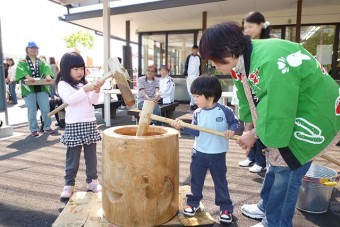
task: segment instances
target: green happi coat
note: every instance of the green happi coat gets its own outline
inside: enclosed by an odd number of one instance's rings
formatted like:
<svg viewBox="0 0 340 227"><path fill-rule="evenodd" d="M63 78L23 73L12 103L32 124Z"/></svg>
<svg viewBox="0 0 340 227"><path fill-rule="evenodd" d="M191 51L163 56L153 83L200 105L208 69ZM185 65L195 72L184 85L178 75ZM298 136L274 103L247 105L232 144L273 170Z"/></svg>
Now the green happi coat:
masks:
<svg viewBox="0 0 340 227"><path fill-rule="evenodd" d="M248 82L255 97L258 101L257 109L258 117L256 124L256 132L262 143L268 147L275 148L281 148L288 147L291 151L294 157L302 164L306 163L327 147L337 134L340 128L340 106L339 85L329 76L325 70L315 58L299 44L279 39L268 39L264 40L252 40L253 49L250 58L250 65L248 78ZM242 84L238 78L234 76L234 82L238 89L239 107L240 119L246 122L252 121L248 102Z"/></svg>
<svg viewBox="0 0 340 227"><path fill-rule="evenodd" d="M32 76L32 72L26 59L21 59L23 60L20 60L17 66L15 79L17 82L25 80L27 75ZM40 59L39 60L39 75L41 79L43 77L50 74L51 78L54 78L54 75L49 65L44 62L44 60ZM23 97L27 96L28 94L36 92L35 91L35 87L37 87L32 85L28 86L21 83L21 93ZM50 93L50 85L41 85L41 91L44 92Z"/></svg>

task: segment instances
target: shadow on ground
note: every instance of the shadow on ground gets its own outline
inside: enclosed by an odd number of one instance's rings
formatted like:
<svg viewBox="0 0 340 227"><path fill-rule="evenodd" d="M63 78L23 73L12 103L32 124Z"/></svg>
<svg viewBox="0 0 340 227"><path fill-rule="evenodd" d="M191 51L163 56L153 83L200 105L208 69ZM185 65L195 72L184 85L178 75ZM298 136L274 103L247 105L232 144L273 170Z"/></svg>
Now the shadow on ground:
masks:
<svg viewBox="0 0 340 227"><path fill-rule="evenodd" d="M0 203L0 226L4 226L19 227L23 226L28 227L36 227L38 222L40 225L45 226L50 226L50 225L57 217L57 215L55 214L46 213L41 211L29 210L21 208L16 206L5 204Z"/></svg>

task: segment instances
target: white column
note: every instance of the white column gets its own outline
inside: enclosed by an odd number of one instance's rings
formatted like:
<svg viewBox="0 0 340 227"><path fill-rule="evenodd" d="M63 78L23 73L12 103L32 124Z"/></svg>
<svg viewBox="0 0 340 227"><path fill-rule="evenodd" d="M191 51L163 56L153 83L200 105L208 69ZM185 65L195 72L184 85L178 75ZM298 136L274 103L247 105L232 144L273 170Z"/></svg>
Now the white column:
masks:
<svg viewBox="0 0 340 227"><path fill-rule="evenodd" d="M109 69L108 60L110 57L110 37L111 33L110 30L110 8L109 4L110 4L109 0L103 0L103 29L104 49L104 73L109 72ZM110 105L110 95L105 94L104 107L105 125L107 126L111 126Z"/></svg>

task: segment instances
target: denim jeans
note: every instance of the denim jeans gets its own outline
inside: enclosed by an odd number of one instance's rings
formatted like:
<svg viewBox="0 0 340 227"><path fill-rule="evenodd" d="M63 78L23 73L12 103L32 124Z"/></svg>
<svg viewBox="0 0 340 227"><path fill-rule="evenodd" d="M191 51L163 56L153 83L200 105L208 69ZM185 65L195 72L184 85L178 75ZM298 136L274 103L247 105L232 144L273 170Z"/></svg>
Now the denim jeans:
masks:
<svg viewBox="0 0 340 227"><path fill-rule="evenodd" d="M226 210L232 213L233 211L233 204L230 198L227 180L226 175L227 171L226 162L226 153L210 154L202 153L193 149L192 161L190 166L191 176L191 194L187 194L187 205L194 207L199 207L200 202L203 197L202 193L205 179L208 168L209 169L214 183L215 193L215 204L220 207L221 210Z"/></svg>
<svg viewBox="0 0 340 227"><path fill-rule="evenodd" d="M25 103L27 107L28 113L28 118L29 128L31 132L35 131L39 131L37 119L37 103L38 103L42 116L44 122L44 126L43 130L50 130L51 120L48 116L48 114L50 111L49 98L49 94L45 92L38 92L36 93L31 93L24 97Z"/></svg>
<svg viewBox="0 0 340 227"><path fill-rule="evenodd" d="M293 218L294 214L298 196L302 182L302 178L304 177L308 170L311 165L312 161L310 161L297 169L293 171L288 167L274 166L270 166L267 171L262 187L261 194L261 199L258 204L259 209L265 212L265 217L262 221L262 224L267 227L293 227Z"/></svg>
<svg viewBox="0 0 340 227"><path fill-rule="evenodd" d="M153 114L156 115L160 116L161 112L160 114L160 108L159 104L155 104L155 108L154 109ZM144 101L142 101L138 103L138 109L142 110L144 103ZM151 122L157 125L162 125L162 123L157 121L153 121L153 119Z"/></svg>
<svg viewBox="0 0 340 227"><path fill-rule="evenodd" d="M255 161L256 164L262 167L265 167L266 165L266 160L265 156L262 151L262 150L266 148L265 146L261 144L259 140L257 140L253 147L251 149L247 157L248 157L249 160L254 161Z"/></svg>
<svg viewBox="0 0 340 227"><path fill-rule="evenodd" d="M14 81L10 83L9 86L9 90L11 97L13 103L16 104L17 102L16 88L16 84L18 84Z"/></svg>

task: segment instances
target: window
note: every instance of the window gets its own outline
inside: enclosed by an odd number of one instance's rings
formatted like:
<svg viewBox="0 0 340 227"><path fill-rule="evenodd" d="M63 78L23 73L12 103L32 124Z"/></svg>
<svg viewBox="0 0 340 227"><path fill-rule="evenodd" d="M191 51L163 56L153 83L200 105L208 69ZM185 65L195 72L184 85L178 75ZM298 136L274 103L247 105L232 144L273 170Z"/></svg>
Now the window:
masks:
<svg viewBox="0 0 340 227"><path fill-rule="evenodd" d="M192 31L176 31L139 33L139 55L139 65L138 76L144 74L148 65L156 64L158 69L162 65L167 65L170 70L170 75L181 77L184 71L185 63L187 56L191 53L191 49L194 44L197 43L197 39L198 30Z"/></svg>

